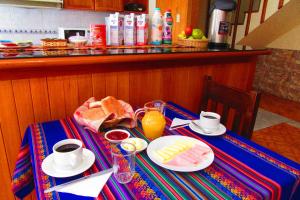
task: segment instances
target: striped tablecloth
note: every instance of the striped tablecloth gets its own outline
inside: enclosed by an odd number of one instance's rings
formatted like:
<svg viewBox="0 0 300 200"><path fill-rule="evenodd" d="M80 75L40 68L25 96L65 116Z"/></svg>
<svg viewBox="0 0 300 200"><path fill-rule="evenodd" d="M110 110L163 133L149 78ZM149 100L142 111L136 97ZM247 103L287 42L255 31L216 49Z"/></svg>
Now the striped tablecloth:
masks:
<svg viewBox="0 0 300 200"><path fill-rule="evenodd" d="M206 143L213 149L215 156L213 164L204 170L190 173L183 173L167 170L158 166L151 161L145 151L137 155L136 164L136 172L131 182L127 184L119 184L112 175L97 199L300 199L300 165L237 135L229 131L225 135L217 137L205 137L191 131L188 127L170 131L168 129L172 119L176 117L190 119L195 119L196 115L175 104L168 102L166 112L167 125L164 135L183 135L196 138ZM111 167L110 143L105 140L102 134L90 132L77 124L72 117L60 120L34 124L28 127L21 147L13 177L12 188L15 195L21 198L27 195L35 188L38 199L91 199L64 193L55 192L44 194L44 189ZM67 138L76 138L82 140L85 146L96 154L96 160L93 166L86 172L77 176L69 178L56 178L50 177L43 173L41 169L42 162L52 151L52 146L58 141ZM133 129L128 129L133 137L139 137L144 138L140 123L138 127Z"/></svg>

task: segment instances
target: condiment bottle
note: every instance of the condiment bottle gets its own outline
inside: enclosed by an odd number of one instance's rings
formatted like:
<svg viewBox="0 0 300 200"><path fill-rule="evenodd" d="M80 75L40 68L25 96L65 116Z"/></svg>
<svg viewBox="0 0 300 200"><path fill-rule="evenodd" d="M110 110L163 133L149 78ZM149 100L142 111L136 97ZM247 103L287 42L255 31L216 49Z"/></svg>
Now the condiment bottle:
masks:
<svg viewBox="0 0 300 200"><path fill-rule="evenodd" d="M162 27L163 23L161 14L160 9L161 8L155 8L154 13L152 17L152 21L151 38L151 44L157 45L161 45L162 43Z"/></svg>
<svg viewBox="0 0 300 200"><path fill-rule="evenodd" d="M171 9L167 9L165 13L164 12L163 23L163 44L172 44L172 31L173 19L171 13Z"/></svg>

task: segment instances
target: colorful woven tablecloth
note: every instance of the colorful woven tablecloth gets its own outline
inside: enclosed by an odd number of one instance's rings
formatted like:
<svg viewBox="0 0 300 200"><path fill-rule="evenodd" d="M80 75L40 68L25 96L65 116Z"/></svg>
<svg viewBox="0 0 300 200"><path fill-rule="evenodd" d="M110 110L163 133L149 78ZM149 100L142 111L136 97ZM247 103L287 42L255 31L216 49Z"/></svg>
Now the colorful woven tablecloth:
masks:
<svg viewBox="0 0 300 200"><path fill-rule="evenodd" d="M97 199L300 199L300 165L229 131L222 136L214 137L203 136L191 131L188 127L170 131L168 129L173 118L176 117L188 119L196 119L196 115L173 103L168 102L166 112L167 125L164 135L183 135L196 138L207 144L213 149L215 156L214 163L204 170L190 173L175 172L159 167L150 160L145 151L137 155L136 164L136 172L131 182L127 184L119 184L113 176L108 181ZM24 137L13 177L12 188L16 196L23 198L35 188L38 199L93 199L64 193L55 192L44 194L44 190L59 184L106 169L111 168L110 143L104 139L102 134L91 132L78 125L72 117L60 120L34 124L28 127ZM52 151L52 146L58 141L67 138L76 138L83 141L84 146L95 153L96 161L90 169L82 174L69 178L55 178L47 176L41 169L42 162ZM133 137L145 138L139 122L139 126L133 129L127 129Z"/></svg>

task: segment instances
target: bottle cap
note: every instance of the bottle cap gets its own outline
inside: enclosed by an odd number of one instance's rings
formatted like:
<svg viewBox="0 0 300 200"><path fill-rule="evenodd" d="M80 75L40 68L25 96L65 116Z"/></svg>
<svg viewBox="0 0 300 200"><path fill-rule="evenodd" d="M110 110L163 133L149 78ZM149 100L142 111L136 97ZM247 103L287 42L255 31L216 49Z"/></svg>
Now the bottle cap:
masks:
<svg viewBox="0 0 300 200"><path fill-rule="evenodd" d="M160 8L156 8L153 10L157 11L160 11Z"/></svg>
<svg viewBox="0 0 300 200"><path fill-rule="evenodd" d="M169 8L165 11L167 12L171 12L171 9Z"/></svg>

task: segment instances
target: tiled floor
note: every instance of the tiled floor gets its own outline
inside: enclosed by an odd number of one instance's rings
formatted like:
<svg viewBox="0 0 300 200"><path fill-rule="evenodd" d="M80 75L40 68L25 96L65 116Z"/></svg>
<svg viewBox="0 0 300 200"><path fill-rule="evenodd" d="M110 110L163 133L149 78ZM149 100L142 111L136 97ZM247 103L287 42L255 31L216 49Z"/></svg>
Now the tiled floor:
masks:
<svg viewBox="0 0 300 200"><path fill-rule="evenodd" d="M263 146L264 146L297 162L300 163L300 103L293 102L275 97L275 96L264 94L261 99L260 108L258 112L253 135L252 140Z"/></svg>
<svg viewBox="0 0 300 200"><path fill-rule="evenodd" d="M300 134L300 129L290 125L286 123L282 123L266 128L260 130L253 133L252 140L284 156L299 163L300 163L300 138L299 140Z"/></svg>
<svg viewBox="0 0 300 200"><path fill-rule="evenodd" d="M282 123L286 123L296 127L300 128L300 122L290 119L278 114L268 111L264 109L260 108L258 112L255 125L254 130L255 131L272 126ZM300 110L299 111L300 113Z"/></svg>

